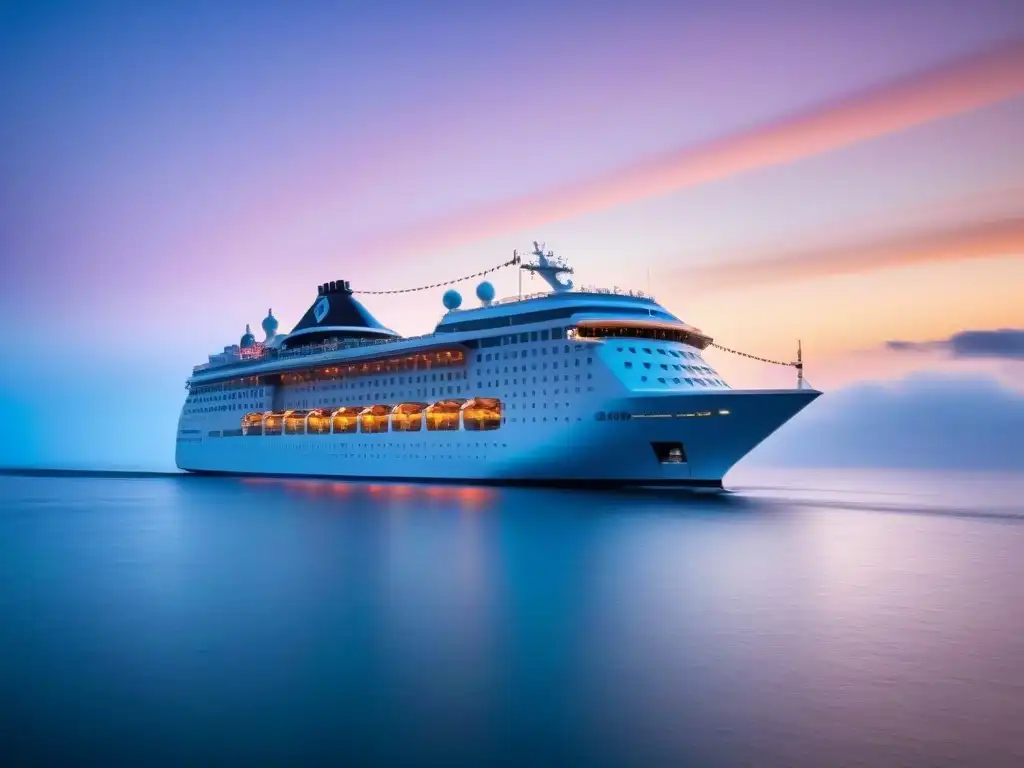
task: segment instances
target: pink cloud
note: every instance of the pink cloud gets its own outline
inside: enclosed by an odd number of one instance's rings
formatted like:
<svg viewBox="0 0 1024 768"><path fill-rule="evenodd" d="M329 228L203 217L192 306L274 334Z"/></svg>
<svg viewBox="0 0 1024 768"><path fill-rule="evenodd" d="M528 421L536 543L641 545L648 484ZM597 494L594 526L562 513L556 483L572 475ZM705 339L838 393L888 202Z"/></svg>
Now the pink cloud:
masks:
<svg viewBox="0 0 1024 768"><path fill-rule="evenodd" d="M376 252L397 252L459 244L598 211L771 166L785 164L984 107L1024 94L1024 41L1018 41L822 105L814 109L711 142L666 153L585 180L435 219L391 235L370 239L361 246Z"/></svg>
<svg viewBox="0 0 1024 768"><path fill-rule="evenodd" d="M868 272L876 269L946 261L977 259L1024 253L1024 215L989 221L980 221L894 234L859 243L830 246L824 245L792 251L756 254L742 260L686 270L686 280L699 284L703 290Z"/></svg>

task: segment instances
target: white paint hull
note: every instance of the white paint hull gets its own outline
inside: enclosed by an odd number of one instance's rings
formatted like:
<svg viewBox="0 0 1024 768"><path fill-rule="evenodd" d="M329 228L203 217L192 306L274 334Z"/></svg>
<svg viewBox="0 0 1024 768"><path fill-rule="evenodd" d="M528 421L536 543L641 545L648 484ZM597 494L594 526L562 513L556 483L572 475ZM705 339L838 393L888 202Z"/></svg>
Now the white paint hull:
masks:
<svg viewBox="0 0 1024 768"><path fill-rule="evenodd" d="M812 390L740 391L730 389L702 356L701 336L648 298L563 292L512 304L449 312L433 335L213 367L194 373L179 424L177 454L178 468L198 472L256 475L317 476L385 480L602 485L652 484L718 486L733 465L821 393ZM485 398L500 401L500 428L490 431L459 430L311 435L241 435L245 413L283 412L437 402L452 399ZM599 325L601 338L582 338L572 329L580 322Z"/></svg>
<svg viewBox="0 0 1024 768"><path fill-rule="evenodd" d="M711 394L632 394L602 403L585 417L535 423L509 423L494 431L410 432L216 437L206 434L179 441L176 456L178 468L195 472L279 476L315 476L374 480L599 486L656 485L719 487L725 474L750 451L820 394L814 390L746 391L725 390ZM651 443L682 443L685 462L663 464ZM629 419L598 420L597 413L630 413ZM711 413L707 416L681 416L685 413Z"/></svg>

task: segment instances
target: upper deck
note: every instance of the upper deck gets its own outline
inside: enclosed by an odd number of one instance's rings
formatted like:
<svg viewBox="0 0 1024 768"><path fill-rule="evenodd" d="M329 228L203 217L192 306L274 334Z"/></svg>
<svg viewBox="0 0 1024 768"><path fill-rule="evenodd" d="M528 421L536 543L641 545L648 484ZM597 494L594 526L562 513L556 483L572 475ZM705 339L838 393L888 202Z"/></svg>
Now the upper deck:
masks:
<svg viewBox="0 0 1024 768"><path fill-rule="evenodd" d="M210 356L209 362L194 367L190 383L208 383L222 378L284 372L312 365L348 361L361 361L384 355L397 355L462 346L475 346L477 341L512 328L554 322L569 326L579 322L589 327L580 336L619 335L631 321L646 334L657 327L701 348L712 341L698 329L682 322L650 296L638 291L592 288L574 289L571 282L561 280L561 275L572 270L535 246L536 264L523 264L520 268L540 275L553 290L493 300L493 287L485 281L477 289L480 306L461 308L461 295L451 290L444 296L447 310L431 333L406 338L384 328L354 298L346 280L320 285L317 300L290 334L274 336L277 324L271 313L262 325L268 336L266 343L255 343L248 332L241 345L225 347L223 352ZM518 254L512 263L520 264Z"/></svg>

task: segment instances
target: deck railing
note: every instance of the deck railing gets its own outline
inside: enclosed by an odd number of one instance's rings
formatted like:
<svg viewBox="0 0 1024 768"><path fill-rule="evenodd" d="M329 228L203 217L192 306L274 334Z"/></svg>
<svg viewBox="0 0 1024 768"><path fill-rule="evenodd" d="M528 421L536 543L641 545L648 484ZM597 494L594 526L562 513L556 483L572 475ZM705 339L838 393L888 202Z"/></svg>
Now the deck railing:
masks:
<svg viewBox="0 0 1024 768"><path fill-rule="evenodd" d="M432 337L437 334L426 334L412 337L392 337L377 339L363 339L321 343L288 350L265 348L262 355L216 363L202 364L193 368L193 374L215 371L221 371L229 368L250 366L278 360L287 360L329 353L347 349L367 348L410 341L416 341Z"/></svg>
<svg viewBox="0 0 1024 768"><path fill-rule="evenodd" d="M356 339L305 346L289 350L281 350L265 347L261 355L221 362L209 362L193 367L193 374L250 366L271 361L292 359L335 352L340 350L364 348L393 344L406 341L417 341L437 336L436 332L410 337L392 337L373 339ZM569 292L577 295L584 294L624 296L655 301L653 296L640 291L625 290L618 288L605 289L593 287L588 287ZM503 305L556 295L549 291L501 298L491 305Z"/></svg>

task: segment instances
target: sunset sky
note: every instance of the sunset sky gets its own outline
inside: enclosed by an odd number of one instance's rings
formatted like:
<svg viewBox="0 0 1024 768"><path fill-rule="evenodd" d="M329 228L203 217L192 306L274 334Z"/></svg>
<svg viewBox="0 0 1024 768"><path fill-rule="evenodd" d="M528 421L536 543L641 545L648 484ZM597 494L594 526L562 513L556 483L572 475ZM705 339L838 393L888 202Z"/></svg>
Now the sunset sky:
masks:
<svg viewBox="0 0 1024 768"><path fill-rule="evenodd" d="M538 239L571 261L579 284L651 289L664 306L732 348L788 360L802 338L810 382L825 390L911 385L924 374L1024 391L1024 341L988 332L1024 328L1024 15L1020 0L609 2L588 3L325 3L303 8L281 3L4 3L0 8L0 302L16 364L6 366L0 401L10 414L0 464L101 462L159 467L173 462L174 428L190 367L259 323L270 306L288 331L309 305L321 281L345 278L357 289L389 289L436 282L496 265ZM426 333L442 313L440 290L400 297L367 297L364 302L383 322L404 334ZM790 385L793 372L710 352L708 356L736 387ZM83 412L82 434L57 436L57 412ZM516 274L508 269L493 276L499 296L516 293ZM960 331L983 333L956 345Z"/></svg>

